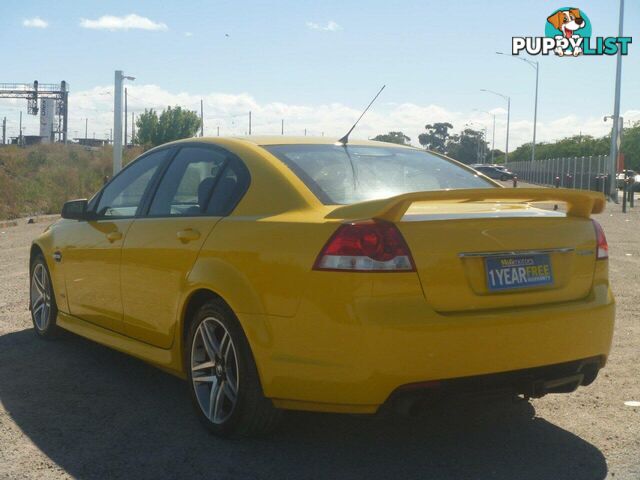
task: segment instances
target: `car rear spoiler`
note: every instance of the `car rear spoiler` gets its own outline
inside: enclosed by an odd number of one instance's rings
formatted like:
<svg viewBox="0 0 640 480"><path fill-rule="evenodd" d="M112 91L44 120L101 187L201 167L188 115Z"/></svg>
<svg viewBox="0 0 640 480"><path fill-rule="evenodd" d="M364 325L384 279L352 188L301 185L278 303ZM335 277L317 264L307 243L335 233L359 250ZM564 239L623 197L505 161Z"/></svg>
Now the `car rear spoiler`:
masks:
<svg viewBox="0 0 640 480"><path fill-rule="evenodd" d="M547 188L484 188L480 189L464 189L416 192L403 194L383 199L366 201L339 207L330 212L325 218L330 219L362 219L377 218L394 222L400 221L413 202L459 203L480 202L526 203L541 202L561 202L567 204L567 215L571 216L587 218L592 214L601 213L605 206L605 198L602 193L582 190Z"/></svg>

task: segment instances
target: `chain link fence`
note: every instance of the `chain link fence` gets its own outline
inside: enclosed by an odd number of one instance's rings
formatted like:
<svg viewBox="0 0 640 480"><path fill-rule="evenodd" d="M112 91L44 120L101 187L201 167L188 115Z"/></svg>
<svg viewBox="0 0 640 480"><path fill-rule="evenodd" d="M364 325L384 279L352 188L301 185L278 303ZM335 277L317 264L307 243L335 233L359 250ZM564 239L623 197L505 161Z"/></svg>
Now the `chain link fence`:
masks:
<svg viewBox="0 0 640 480"><path fill-rule="evenodd" d="M607 172L609 157L605 155L599 156L556 158L532 161L509 162L507 166L512 172L516 174L519 180L528 183L546 186L589 190L607 192L609 187L610 176Z"/></svg>

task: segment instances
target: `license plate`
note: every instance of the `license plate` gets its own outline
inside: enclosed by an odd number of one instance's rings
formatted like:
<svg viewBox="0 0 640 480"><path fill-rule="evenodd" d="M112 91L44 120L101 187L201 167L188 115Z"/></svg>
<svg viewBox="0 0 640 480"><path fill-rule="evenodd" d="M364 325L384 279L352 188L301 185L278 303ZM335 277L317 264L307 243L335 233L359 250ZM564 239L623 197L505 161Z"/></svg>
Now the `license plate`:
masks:
<svg viewBox="0 0 640 480"><path fill-rule="evenodd" d="M491 291L501 291L515 289L527 288L554 284L551 263L549 254L533 254L531 255L495 257L485 258L485 266L488 290Z"/></svg>

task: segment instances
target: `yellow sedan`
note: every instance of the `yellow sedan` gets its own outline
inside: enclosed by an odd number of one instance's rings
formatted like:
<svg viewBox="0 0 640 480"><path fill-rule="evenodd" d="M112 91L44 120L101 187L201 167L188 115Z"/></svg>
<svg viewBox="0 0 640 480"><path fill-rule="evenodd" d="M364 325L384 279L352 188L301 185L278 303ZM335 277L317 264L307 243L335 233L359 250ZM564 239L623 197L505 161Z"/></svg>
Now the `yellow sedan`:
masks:
<svg viewBox="0 0 640 480"><path fill-rule="evenodd" d="M66 202L60 219L33 242L30 259L31 311L36 334L51 339L62 328L139 358L188 380L197 413L207 427L220 436L253 435L273 429L284 409L370 414L383 407L408 411L437 399L464 392L502 392L529 397L572 391L593 381L607 360L613 332L614 302L608 282L608 247L602 228L589 216L604 209L604 198L598 193L557 189L507 189L469 168L443 156L413 148L363 140L342 144L325 138L251 137L198 139L175 142L148 151L125 168L91 199ZM545 201L567 205L560 212L540 207Z"/></svg>

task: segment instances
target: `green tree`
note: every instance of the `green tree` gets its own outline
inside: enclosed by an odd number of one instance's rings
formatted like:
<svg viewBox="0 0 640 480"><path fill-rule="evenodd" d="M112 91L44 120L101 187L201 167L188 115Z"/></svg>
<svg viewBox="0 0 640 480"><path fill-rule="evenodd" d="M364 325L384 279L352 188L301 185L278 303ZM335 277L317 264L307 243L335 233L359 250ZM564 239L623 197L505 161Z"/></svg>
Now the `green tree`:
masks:
<svg viewBox="0 0 640 480"><path fill-rule="evenodd" d="M425 125L426 133L420 134L418 138L419 142L423 147L441 153L446 153L447 140L449 139L449 130L453 128L452 124L445 122L430 124Z"/></svg>
<svg viewBox="0 0 640 480"><path fill-rule="evenodd" d="M404 135L403 132L393 132L393 131L386 134L380 134L373 138L373 140L378 141L403 145L408 145L411 140L408 136Z"/></svg>
<svg viewBox="0 0 640 480"><path fill-rule="evenodd" d="M607 155L609 152L610 136L605 136L597 138L587 135L574 135L576 136L567 137L552 143L541 142L536 144L536 159L558 158L565 157L576 157L596 155ZM509 161L527 161L531 159L531 143L526 143L509 153Z"/></svg>
<svg viewBox="0 0 640 480"><path fill-rule="evenodd" d="M484 153L487 152L487 145L482 131L474 130L470 128L466 128L459 134L451 136L447 144L447 154L451 157L465 164L472 164L484 161Z"/></svg>
<svg viewBox="0 0 640 480"><path fill-rule="evenodd" d="M136 122L137 128L137 143L147 146L155 146L179 139L194 137L200 127L200 118L196 112L183 109L178 106L176 107L169 107L159 115L153 109L147 110L139 116Z"/></svg>
<svg viewBox="0 0 640 480"><path fill-rule="evenodd" d="M624 155L625 159L625 168L632 169L636 171L640 171L640 121L637 121L632 127L624 129L622 138L621 151Z"/></svg>
<svg viewBox="0 0 640 480"><path fill-rule="evenodd" d="M156 145L159 120L157 113L153 109L147 110L145 109L144 113L138 115L136 123L137 130L136 143L143 145Z"/></svg>

